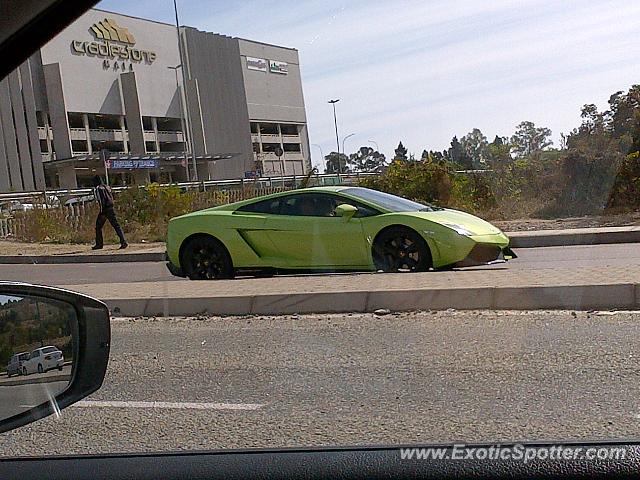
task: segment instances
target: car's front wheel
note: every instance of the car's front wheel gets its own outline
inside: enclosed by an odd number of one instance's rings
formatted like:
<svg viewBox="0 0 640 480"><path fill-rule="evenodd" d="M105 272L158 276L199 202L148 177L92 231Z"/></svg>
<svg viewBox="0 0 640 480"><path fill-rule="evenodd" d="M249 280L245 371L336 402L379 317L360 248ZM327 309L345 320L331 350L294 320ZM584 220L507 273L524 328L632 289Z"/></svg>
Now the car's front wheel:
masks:
<svg viewBox="0 0 640 480"><path fill-rule="evenodd" d="M185 246L182 258L182 267L186 276L192 280L201 280L226 279L233 278L234 272L232 261L228 252L224 246L217 240L211 237L195 237Z"/></svg>
<svg viewBox="0 0 640 480"><path fill-rule="evenodd" d="M22 371L22 375L25 376L27 376L28 375L26 367L23 367Z"/></svg>
<svg viewBox="0 0 640 480"><path fill-rule="evenodd" d="M38 373L43 373L44 371L42 364L38 364L38 365L37 369Z"/></svg>
<svg viewBox="0 0 640 480"><path fill-rule="evenodd" d="M426 241L416 232L410 228L397 226L389 228L383 231L376 237L373 247L373 258L376 270L387 272L419 272L429 270L432 266L432 259L429 247Z"/></svg>

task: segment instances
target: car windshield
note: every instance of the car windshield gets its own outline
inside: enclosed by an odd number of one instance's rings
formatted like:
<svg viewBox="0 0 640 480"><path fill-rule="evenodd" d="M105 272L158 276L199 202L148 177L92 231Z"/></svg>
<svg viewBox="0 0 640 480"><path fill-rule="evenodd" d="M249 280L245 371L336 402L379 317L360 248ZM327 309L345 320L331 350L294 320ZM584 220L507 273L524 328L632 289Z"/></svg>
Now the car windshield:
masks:
<svg viewBox="0 0 640 480"><path fill-rule="evenodd" d="M349 195L356 198L370 202L392 212L432 211L442 209L431 205L426 205L390 194L374 190L354 187L342 190L342 193Z"/></svg>
<svg viewBox="0 0 640 480"><path fill-rule="evenodd" d="M640 59L640 2L625 0L402 0L398 1L294 0L103 0L81 14L0 82L0 279L41 284L89 295L107 304L111 317L110 357L102 387L68 409L0 436L0 455L26 456L354 445L637 439L640 435L638 388L640 345ZM38 300L29 305L29 322L16 322L26 312L4 299L0 287L0 419L10 397L7 384L31 392L70 376L85 351L73 350L67 330L52 324L38 327L37 318L66 317Z"/></svg>

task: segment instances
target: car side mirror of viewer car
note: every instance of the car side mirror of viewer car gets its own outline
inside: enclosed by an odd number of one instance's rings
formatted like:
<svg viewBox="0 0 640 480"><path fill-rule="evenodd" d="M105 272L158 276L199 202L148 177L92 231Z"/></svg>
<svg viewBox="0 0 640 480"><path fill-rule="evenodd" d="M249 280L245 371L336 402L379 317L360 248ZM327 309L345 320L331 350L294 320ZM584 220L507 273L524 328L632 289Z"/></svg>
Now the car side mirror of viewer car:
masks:
<svg viewBox="0 0 640 480"><path fill-rule="evenodd" d="M25 425L60 411L99 389L105 376L110 348L110 321L108 309L101 301L61 289L9 282L0 282L0 433Z"/></svg>
<svg viewBox="0 0 640 480"><path fill-rule="evenodd" d="M342 217L346 221L350 220L358 211L357 207L347 204L341 204L336 207L335 211L337 216Z"/></svg>

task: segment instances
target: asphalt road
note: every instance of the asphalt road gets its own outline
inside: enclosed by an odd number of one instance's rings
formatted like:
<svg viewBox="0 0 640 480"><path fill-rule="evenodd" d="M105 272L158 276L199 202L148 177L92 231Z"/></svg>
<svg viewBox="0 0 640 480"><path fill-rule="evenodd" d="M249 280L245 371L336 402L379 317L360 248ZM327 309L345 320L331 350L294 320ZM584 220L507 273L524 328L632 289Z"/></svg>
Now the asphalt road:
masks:
<svg viewBox="0 0 640 480"><path fill-rule="evenodd" d="M0 265L0 280L24 281L48 285L63 285L120 282L152 282L181 279L170 274L163 262L134 263L86 264L52 265ZM539 269L547 268L608 266L640 265L640 244L612 244L606 245L557 247L518 249L519 258L506 264L478 268Z"/></svg>
<svg viewBox="0 0 640 480"><path fill-rule="evenodd" d="M0 383L0 419L4 419L23 412L33 407L47 402L53 397L63 392L69 384L69 380L40 383L31 383L19 385L5 386Z"/></svg>
<svg viewBox="0 0 640 480"><path fill-rule="evenodd" d="M638 366L640 339L640 313L530 312L425 312L382 316L356 315L129 320L114 320L111 360L104 386L81 405L64 410L59 418L52 417L0 436L0 451L4 456L289 446L398 443L637 438L640 433L640 373Z"/></svg>

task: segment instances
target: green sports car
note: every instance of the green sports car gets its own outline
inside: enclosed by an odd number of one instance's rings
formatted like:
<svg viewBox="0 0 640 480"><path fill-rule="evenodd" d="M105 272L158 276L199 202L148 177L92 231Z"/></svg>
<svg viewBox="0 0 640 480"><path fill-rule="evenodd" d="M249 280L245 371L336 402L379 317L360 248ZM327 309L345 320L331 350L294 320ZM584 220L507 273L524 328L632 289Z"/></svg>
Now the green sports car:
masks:
<svg viewBox="0 0 640 480"><path fill-rule="evenodd" d="M195 280L232 278L239 271L267 274L279 271L418 271L485 264L516 258L510 249L508 237L497 228L482 219L460 211L421 204L386 193L359 187L340 186L308 188L270 195L199 211L171 219L168 229L167 247L168 267L173 274Z"/></svg>

